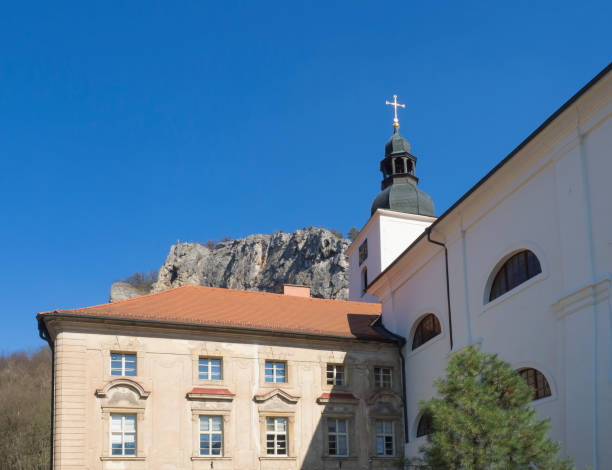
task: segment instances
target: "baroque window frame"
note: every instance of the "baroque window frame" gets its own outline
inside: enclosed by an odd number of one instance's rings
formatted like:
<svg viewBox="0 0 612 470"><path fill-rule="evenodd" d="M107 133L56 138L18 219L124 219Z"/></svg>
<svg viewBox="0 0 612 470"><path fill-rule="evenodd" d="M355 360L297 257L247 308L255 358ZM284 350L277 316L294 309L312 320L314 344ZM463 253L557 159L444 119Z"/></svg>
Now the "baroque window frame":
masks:
<svg viewBox="0 0 612 470"><path fill-rule="evenodd" d="M293 461L297 459L295 448L295 412L277 412L260 409L259 411L260 433L260 444L261 454L259 457L259 461L268 460L280 461L289 460ZM267 418L287 418L287 435L286 439L287 453L286 455L267 455L267 444L266 421Z"/></svg>
<svg viewBox="0 0 612 470"><path fill-rule="evenodd" d="M231 460L233 453L233 440L227 437L232 435L233 429L231 419L231 410L200 408L191 408L192 418L192 432L193 440L191 461L211 460ZM217 417L222 417L222 451L221 455L200 455L200 416Z"/></svg>

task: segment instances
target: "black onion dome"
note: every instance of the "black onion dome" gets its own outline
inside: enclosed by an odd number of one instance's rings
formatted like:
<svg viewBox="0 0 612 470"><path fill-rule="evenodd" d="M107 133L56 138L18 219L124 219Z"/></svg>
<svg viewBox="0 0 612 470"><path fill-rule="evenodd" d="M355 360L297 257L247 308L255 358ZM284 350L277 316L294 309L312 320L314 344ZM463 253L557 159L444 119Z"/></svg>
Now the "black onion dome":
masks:
<svg viewBox="0 0 612 470"><path fill-rule="evenodd" d="M418 179L415 174L417 159L411 152L411 144L399 134L398 126L394 127L394 133L385 145L385 155L380 164L380 170L384 176L381 185L381 191L374 200L370 210L372 215L379 209L385 209L399 212L434 217L434 204L430 196L418 187Z"/></svg>
<svg viewBox="0 0 612 470"><path fill-rule="evenodd" d="M415 183L407 178L402 182L398 178L379 193L373 202L371 209L372 216L378 209L383 209L433 217L434 215L434 205L433 201L429 195L417 187Z"/></svg>

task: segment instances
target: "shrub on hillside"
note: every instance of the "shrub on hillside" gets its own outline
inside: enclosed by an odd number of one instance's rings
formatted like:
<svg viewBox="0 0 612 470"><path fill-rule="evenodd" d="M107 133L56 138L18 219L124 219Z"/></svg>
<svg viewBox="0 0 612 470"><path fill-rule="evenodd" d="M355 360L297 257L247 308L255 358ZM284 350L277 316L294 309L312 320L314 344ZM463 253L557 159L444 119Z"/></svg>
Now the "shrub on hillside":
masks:
<svg viewBox="0 0 612 470"><path fill-rule="evenodd" d="M136 272L121 281L131 285L144 292L149 292L154 284L158 278L158 271L150 271L148 272Z"/></svg>
<svg viewBox="0 0 612 470"><path fill-rule="evenodd" d="M0 356L0 470L47 470L49 465L50 431L50 402L51 356L49 348L45 346L33 354L23 353L16 353L9 356Z"/></svg>

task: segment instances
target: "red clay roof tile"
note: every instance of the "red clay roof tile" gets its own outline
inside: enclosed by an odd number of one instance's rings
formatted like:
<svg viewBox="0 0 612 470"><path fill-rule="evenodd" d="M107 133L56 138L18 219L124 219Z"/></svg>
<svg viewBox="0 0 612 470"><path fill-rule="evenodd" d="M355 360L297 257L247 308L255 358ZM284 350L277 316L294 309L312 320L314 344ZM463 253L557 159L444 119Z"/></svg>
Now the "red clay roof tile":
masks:
<svg viewBox="0 0 612 470"><path fill-rule="evenodd" d="M381 340L385 339L370 327L371 323L380 316L381 309L380 304L291 296L287 295L198 286L184 286L122 301L82 308L42 312L41 316L60 314L132 320L138 320L193 324L211 327L226 327L290 333L297 333L352 338Z"/></svg>
<svg viewBox="0 0 612 470"><path fill-rule="evenodd" d="M323 392L317 399L319 400L324 399L335 400L333 399L344 400L357 400L359 399L352 394L353 393L341 392Z"/></svg>

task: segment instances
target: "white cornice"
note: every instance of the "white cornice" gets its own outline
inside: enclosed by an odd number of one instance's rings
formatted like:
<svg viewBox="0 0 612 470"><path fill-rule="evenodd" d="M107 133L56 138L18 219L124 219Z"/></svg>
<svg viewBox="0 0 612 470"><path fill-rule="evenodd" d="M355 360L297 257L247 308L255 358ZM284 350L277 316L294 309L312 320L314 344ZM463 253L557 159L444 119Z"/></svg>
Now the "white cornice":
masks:
<svg viewBox="0 0 612 470"><path fill-rule="evenodd" d="M610 294L610 288L612 281L612 276L608 274L593 282L590 282L562 295L557 301L552 304L553 311L560 319L591 306L595 305L609 298Z"/></svg>

